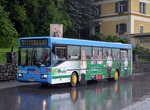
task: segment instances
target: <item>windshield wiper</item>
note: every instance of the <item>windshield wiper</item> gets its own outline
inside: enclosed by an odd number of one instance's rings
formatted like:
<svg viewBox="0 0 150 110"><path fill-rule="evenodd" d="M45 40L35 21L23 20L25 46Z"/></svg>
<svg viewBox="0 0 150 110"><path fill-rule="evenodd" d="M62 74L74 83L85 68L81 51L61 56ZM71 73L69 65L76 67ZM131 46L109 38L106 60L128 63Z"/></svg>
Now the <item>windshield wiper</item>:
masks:
<svg viewBox="0 0 150 110"><path fill-rule="evenodd" d="M40 68L42 64L41 62L37 62L34 64Z"/></svg>
<svg viewBox="0 0 150 110"><path fill-rule="evenodd" d="M40 69L41 65L41 62L37 62L36 58L37 54L36 56L37 52L38 51L34 51L34 47L32 50L31 63L32 64L38 66Z"/></svg>
<svg viewBox="0 0 150 110"><path fill-rule="evenodd" d="M24 67L28 65L29 56L28 58L28 53L27 51L25 58L25 63L21 66Z"/></svg>

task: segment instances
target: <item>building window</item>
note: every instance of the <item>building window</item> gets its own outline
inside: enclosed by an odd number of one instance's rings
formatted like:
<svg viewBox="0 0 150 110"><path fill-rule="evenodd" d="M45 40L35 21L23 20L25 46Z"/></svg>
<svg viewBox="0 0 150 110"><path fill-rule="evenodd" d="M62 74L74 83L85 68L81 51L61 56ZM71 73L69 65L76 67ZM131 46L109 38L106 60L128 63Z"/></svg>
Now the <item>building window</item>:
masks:
<svg viewBox="0 0 150 110"><path fill-rule="evenodd" d="M123 24L117 24L116 27L116 33L122 34L126 32L127 32L127 24L121 23Z"/></svg>
<svg viewBox="0 0 150 110"><path fill-rule="evenodd" d="M94 16L100 16L101 14L101 5L97 5L99 6L95 6L94 9Z"/></svg>
<svg viewBox="0 0 150 110"><path fill-rule="evenodd" d="M140 8L139 12L145 14L146 14L146 3L140 2L139 6L140 4L139 8L140 6L139 10Z"/></svg>
<svg viewBox="0 0 150 110"><path fill-rule="evenodd" d="M95 28L95 33L100 33L100 25L96 25Z"/></svg>
<svg viewBox="0 0 150 110"><path fill-rule="evenodd" d="M129 11L128 10L128 1L118 1L120 2L116 2L116 13L121 13Z"/></svg>
<svg viewBox="0 0 150 110"><path fill-rule="evenodd" d="M140 33L142 34L144 31L144 26L140 26Z"/></svg>

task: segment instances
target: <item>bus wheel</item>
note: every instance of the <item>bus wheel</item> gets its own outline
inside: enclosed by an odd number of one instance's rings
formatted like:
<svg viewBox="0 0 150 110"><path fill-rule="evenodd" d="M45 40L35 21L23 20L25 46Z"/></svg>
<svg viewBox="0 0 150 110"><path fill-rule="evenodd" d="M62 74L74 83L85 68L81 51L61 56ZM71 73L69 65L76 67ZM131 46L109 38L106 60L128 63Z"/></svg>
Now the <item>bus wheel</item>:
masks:
<svg viewBox="0 0 150 110"><path fill-rule="evenodd" d="M77 85L78 80L77 73L73 72L71 76L71 86L74 87Z"/></svg>
<svg viewBox="0 0 150 110"><path fill-rule="evenodd" d="M119 77L119 75L118 71L115 71L114 76L114 80L117 81Z"/></svg>

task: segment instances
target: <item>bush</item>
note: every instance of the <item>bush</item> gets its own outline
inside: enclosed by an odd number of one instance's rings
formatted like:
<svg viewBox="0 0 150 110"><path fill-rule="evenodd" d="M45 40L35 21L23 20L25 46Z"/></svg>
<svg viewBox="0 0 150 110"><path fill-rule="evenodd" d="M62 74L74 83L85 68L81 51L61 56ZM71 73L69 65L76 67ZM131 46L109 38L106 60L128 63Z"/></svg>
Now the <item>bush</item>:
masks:
<svg viewBox="0 0 150 110"><path fill-rule="evenodd" d="M144 62L143 61L145 62L146 61L150 61L150 50L147 49L140 46L135 46L137 47L133 48L133 57L137 55L138 57L138 61L142 62L140 61Z"/></svg>
<svg viewBox="0 0 150 110"><path fill-rule="evenodd" d="M97 33L97 34L89 36L89 40L96 40L100 41L113 42L127 43L128 43L128 40L124 38L122 38L115 36L110 35L106 36L102 34Z"/></svg>
<svg viewBox="0 0 150 110"><path fill-rule="evenodd" d="M2 9L4 8L0 6L0 39L1 37L0 43L0 47L8 47L12 45L13 39L15 37L17 37L17 32L13 26L13 25L9 19L8 17L8 13Z"/></svg>

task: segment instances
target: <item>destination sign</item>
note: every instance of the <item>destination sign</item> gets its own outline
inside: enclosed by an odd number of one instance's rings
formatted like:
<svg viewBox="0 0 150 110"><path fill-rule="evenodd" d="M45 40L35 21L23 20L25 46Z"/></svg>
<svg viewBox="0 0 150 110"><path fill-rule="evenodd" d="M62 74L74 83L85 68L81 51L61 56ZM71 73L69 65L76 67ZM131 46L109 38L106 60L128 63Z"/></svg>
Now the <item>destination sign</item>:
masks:
<svg viewBox="0 0 150 110"><path fill-rule="evenodd" d="M20 42L21 46L47 46L48 44L48 39L22 39Z"/></svg>

